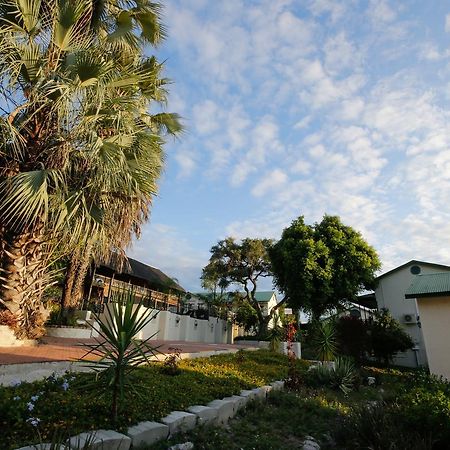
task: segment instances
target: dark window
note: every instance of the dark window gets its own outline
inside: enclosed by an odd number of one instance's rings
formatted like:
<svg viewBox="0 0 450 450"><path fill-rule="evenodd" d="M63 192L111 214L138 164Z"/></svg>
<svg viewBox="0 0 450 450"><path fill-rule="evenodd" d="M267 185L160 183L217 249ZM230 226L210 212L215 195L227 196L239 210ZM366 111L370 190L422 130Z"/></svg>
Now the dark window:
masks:
<svg viewBox="0 0 450 450"><path fill-rule="evenodd" d="M415 265L411 266L410 270L411 274L416 275L420 274L421 272L421 268L419 266Z"/></svg>

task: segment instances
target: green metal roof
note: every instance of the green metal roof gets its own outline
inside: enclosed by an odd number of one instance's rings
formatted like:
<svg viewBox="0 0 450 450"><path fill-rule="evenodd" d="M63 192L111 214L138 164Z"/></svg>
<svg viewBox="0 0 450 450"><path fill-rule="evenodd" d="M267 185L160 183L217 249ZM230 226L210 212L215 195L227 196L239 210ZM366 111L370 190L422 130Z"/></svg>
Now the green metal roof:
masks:
<svg viewBox="0 0 450 450"><path fill-rule="evenodd" d="M405 293L405 298L412 298L436 296L440 296L450 294L450 273L441 273L417 275Z"/></svg>
<svg viewBox="0 0 450 450"><path fill-rule="evenodd" d="M272 291L260 291L255 293L255 300L258 302L269 302L274 294L274 292Z"/></svg>

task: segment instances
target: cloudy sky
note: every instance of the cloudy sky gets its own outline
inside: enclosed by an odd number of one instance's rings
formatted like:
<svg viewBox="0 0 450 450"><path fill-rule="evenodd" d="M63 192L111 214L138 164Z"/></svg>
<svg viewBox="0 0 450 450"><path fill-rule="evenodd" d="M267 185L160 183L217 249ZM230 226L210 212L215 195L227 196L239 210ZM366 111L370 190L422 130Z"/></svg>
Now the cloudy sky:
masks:
<svg viewBox="0 0 450 450"><path fill-rule="evenodd" d="M168 110L182 114L186 131L180 139L168 141L166 171L161 181L160 194L155 200L151 220L129 254L176 277L187 290L199 290L201 269L208 261L210 247L225 236L278 238L283 228L301 214L310 223L320 220L324 213L340 215L344 223L356 228L378 251L385 271L414 258L450 265L450 4L441 0L228 0L165 0L164 14L169 36L156 54L166 62L166 76L173 79Z"/></svg>

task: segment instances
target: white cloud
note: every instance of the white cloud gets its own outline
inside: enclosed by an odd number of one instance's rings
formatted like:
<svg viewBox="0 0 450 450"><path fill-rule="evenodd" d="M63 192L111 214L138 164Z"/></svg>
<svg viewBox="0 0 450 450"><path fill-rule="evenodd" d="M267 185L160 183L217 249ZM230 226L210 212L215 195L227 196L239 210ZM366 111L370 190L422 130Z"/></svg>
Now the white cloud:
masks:
<svg viewBox="0 0 450 450"><path fill-rule="evenodd" d="M182 149L176 153L175 158L176 161L179 166L179 172L178 176L181 178L185 178L191 176L194 171L196 167L195 157L194 157L193 153L187 151Z"/></svg>
<svg viewBox="0 0 450 450"><path fill-rule="evenodd" d="M212 101L208 99L198 104L194 105L193 110L193 122L199 134L202 135L210 134L214 132L219 129L219 124L221 121L219 115L220 111L216 104Z"/></svg>
<svg viewBox="0 0 450 450"><path fill-rule="evenodd" d="M140 261L160 269L168 275L177 278L184 288L189 290L195 288L199 285L199 278L201 274L201 268L207 263L209 256L207 251L198 251L191 245L179 230L173 226L160 223L156 223L145 226L140 240L135 241L131 249L128 253L130 257L136 258Z"/></svg>
<svg viewBox="0 0 450 450"><path fill-rule="evenodd" d="M445 30L446 32L450 32L450 14L447 14L445 17Z"/></svg>
<svg viewBox="0 0 450 450"><path fill-rule="evenodd" d="M279 169L275 169L269 173L265 174L263 178L254 186L251 192L253 196L257 197L261 197L267 194L277 190L285 185L288 181L288 176L283 171Z"/></svg>
<svg viewBox="0 0 450 450"><path fill-rule="evenodd" d="M394 21L396 17L396 13L390 6L388 1L384 0L371 0L369 8L369 16L373 22L378 23L388 23Z"/></svg>

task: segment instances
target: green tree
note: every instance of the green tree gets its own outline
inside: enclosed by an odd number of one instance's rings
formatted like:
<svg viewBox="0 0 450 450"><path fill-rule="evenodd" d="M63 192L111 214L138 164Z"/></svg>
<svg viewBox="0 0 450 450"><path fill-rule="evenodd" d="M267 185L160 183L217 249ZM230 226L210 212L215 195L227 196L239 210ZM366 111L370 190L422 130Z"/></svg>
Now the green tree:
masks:
<svg viewBox="0 0 450 450"><path fill-rule="evenodd" d="M219 286L223 290L232 285L240 287L244 292L243 301L248 303L256 312L258 320L258 333L261 335L265 333L272 314L276 309L275 307L268 316L264 317L260 306L255 297L258 281L262 278L271 276L271 267L268 255L268 250L273 242L268 239L255 239L247 238L238 243L234 238L228 237L211 248L211 256L208 264L203 268L201 280L204 286L208 285Z"/></svg>
<svg viewBox="0 0 450 450"><path fill-rule="evenodd" d="M376 270L380 269L380 263L376 252L363 238L360 234L352 228L343 224L338 217L325 215L322 221L313 225L305 224L303 216L293 221L291 225L283 231L281 239L270 248L270 256L275 285L285 295L285 299L289 305L295 308L300 308L311 312L316 319L325 312L338 307L346 301L352 301L362 289L373 287Z"/></svg>
<svg viewBox="0 0 450 450"><path fill-rule="evenodd" d="M399 322L391 316L388 310L384 308L376 314L375 319L370 325L370 343L373 354L380 362L383 362L387 365L392 359L397 352L402 352L412 348L414 344L411 338L402 328Z"/></svg>
<svg viewBox="0 0 450 450"><path fill-rule="evenodd" d="M56 247L60 256L64 254L71 256L74 249L89 245L106 254L114 246L121 248L126 245L148 215L151 199L155 192L163 161L163 131L175 133L180 130L177 115L163 113L152 115L148 113L151 101L164 103L166 79L160 77L161 66L154 57L144 57L144 44L159 42L164 34L159 18L159 6L146 0L133 2L95 2L87 0L38 0L30 2L7 0L0 4L0 91L2 110L0 114L0 208L1 304L16 315L18 322L16 333L19 337L34 337L38 334L42 320L40 312L42 291L47 286L50 274L49 268Z"/></svg>

